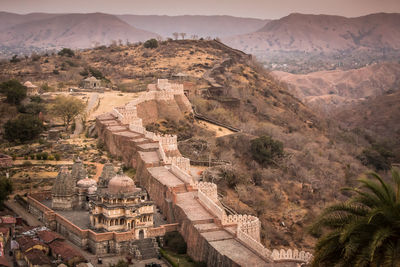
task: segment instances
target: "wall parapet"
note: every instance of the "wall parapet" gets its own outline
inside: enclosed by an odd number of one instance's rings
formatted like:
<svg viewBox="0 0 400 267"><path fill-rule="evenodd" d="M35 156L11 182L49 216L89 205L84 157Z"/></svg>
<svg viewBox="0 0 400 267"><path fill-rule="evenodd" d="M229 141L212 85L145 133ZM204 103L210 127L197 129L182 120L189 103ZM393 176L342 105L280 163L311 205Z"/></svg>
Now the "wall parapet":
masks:
<svg viewBox="0 0 400 267"><path fill-rule="evenodd" d="M225 216L226 216L225 212L222 207L218 206L217 203L210 199L206 194L199 190L198 193L198 198L201 203L209 210L221 221L225 214Z"/></svg>
<svg viewBox="0 0 400 267"><path fill-rule="evenodd" d="M213 201L216 202L218 201L217 186L215 183L207 182L197 182L193 184L193 188L203 192L203 193Z"/></svg>
<svg viewBox="0 0 400 267"><path fill-rule="evenodd" d="M303 251L300 251L300 252L296 249L293 250L291 249L286 250L282 249L278 251L279 250L274 249L272 252L271 256L274 261L294 261L310 263L313 257L311 253Z"/></svg>
<svg viewBox="0 0 400 267"><path fill-rule="evenodd" d="M262 243L254 239L253 237L241 230L241 228L238 224L237 231L237 238L253 250L261 256L270 260L273 259L271 255L272 255L270 250L265 247Z"/></svg>
<svg viewBox="0 0 400 267"><path fill-rule="evenodd" d="M185 172L175 164L172 164L170 169L171 173L172 173L185 183L188 184L194 184L194 180L193 177Z"/></svg>

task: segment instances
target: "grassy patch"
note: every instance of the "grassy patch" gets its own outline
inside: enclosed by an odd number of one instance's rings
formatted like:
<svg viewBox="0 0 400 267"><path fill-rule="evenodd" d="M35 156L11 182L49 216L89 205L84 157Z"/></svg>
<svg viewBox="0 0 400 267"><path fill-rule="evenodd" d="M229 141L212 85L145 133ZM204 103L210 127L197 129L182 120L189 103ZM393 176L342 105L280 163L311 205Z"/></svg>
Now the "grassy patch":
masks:
<svg viewBox="0 0 400 267"><path fill-rule="evenodd" d="M179 254L175 253L168 249L160 249L161 254L172 266L177 267L198 267L205 266L207 265L203 263L195 262L186 254Z"/></svg>

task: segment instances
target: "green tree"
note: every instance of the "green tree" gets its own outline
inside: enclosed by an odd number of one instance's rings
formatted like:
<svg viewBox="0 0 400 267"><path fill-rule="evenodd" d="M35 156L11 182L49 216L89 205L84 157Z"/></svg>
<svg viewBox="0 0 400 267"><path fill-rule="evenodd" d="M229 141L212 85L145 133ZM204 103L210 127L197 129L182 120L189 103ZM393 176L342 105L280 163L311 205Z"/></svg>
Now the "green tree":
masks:
<svg viewBox="0 0 400 267"><path fill-rule="evenodd" d="M3 209L4 205L4 201L6 201L7 200L9 195L12 193L13 189L13 185L11 179L1 176L0 179L0 209Z"/></svg>
<svg viewBox="0 0 400 267"><path fill-rule="evenodd" d="M63 120L64 124L66 127L66 131L68 131L70 125L73 120L84 111L85 105L82 101L78 99L71 96L64 96L60 95L62 96L57 96L54 103L51 108L51 110L55 116L56 116Z"/></svg>
<svg viewBox="0 0 400 267"><path fill-rule="evenodd" d="M21 114L15 119L10 120L5 123L4 128L4 137L8 140L12 142L24 142L33 140L39 137L40 133L44 130L43 122L36 116L25 114Z"/></svg>
<svg viewBox="0 0 400 267"><path fill-rule="evenodd" d="M347 201L333 205L325 209L311 229L314 233L325 229L325 233L319 240L315 248L313 266L353 266L357 267L362 266L400 266L400 173L398 169L392 169L392 176L393 184L385 182L379 175L373 172L369 173L366 177L362 177L358 180L361 185L357 188L349 188L345 189L351 192L352 196Z"/></svg>
<svg viewBox="0 0 400 267"><path fill-rule="evenodd" d="M149 48L153 49L158 47L158 42L157 40L153 38L154 39L150 39L146 41L143 45L145 48Z"/></svg>
<svg viewBox="0 0 400 267"><path fill-rule="evenodd" d="M73 50L72 50L68 48L64 48L58 52L58 55L62 56L73 57L75 55Z"/></svg>
<svg viewBox="0 0 400 267"><path fill-rule="evenodd" d="M26 97L27 89L27 88L18 81L16 80L10 80L0 84L0 86L1 92L5 94L7 98L6 101L11 104L18 105L19 105L22 100Z"/></svg>
<svg viewBox="0 0 400 267"><path fill-rule="evenodd" d="M279 141L274 140L269 136L261 136L261 137L251 140L251 148L250 146L251 153L254 159L255 160L261 164L266 165L264 164L269 164L273 163L275 158L280 157L283 155L283 144Z"/></svg>
<svg viewBox="0 0 400 267"><path fill-rule="evenodd" d="M369 165L373 166L376 170L389 170L392 162L392 160L395 156L391 149L390 145L383 143L377 144L379 143L375 143L369 148L364 149L362 153L359 158L361 158L360 159L364 165Z"/></svg>

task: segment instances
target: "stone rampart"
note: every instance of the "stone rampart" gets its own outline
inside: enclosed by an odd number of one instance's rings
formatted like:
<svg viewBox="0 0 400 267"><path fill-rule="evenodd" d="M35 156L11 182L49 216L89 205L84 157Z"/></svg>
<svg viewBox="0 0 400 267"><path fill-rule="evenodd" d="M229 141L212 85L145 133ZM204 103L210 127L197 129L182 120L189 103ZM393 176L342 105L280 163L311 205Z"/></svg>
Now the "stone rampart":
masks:
<svg viewBox="0 0 400 267"><path fill-rule="evenodd" d="M269 264L273 262L289 262L293 259L285 259L279 253L279 258L268 249L263 246L260 241L260 222L257 217L249 215L227 215L218 198L216 185L212 183L196 183L190 173L190 160L182 157L168 157L166 151L177 150L177 141L175 136L162 136L146 131L137 118L129 117L130 122L125 120L126 112L122 108L115 111L109 116L105 115L97 119L98 137L103 140L112 155L122 156L125 163L137 168L136 179L147 191L149 195L170 223L176 223L180 225L179 230L188 244L188 254L198 261L206 260L209 266L238 266L237 262L246 262L245 258L227 251L212 241L217 237L213 235L207 236L200 229L212 227L209 231L217 231L217 236L229 235L218 242L227 242L231 246L241 247L243 253L253 258L254 266L282 266L278 264ZM153 88L125 106L131 109L142 101L153 100L159 90L163 90L162 97L168 92L172 94L183 94L183 88L168 85L166 81L158 80L157 88ZM111 115L121 124L125 124L125 128L108 122ZM151 234L162 233L164 229L155 229ZM198 212L191 213L194 209L191 205L197 206ZM304 256L300 259L308 259L302 262L308 262L310 258ZM221 265L218 261L225 261L228 265ZM143 150L145 147L151 147L155 150ZM198 216L203 213L204 219ZM191 232L185 232L187 228ZM196 226L202 224L206 226Z"/></svg>

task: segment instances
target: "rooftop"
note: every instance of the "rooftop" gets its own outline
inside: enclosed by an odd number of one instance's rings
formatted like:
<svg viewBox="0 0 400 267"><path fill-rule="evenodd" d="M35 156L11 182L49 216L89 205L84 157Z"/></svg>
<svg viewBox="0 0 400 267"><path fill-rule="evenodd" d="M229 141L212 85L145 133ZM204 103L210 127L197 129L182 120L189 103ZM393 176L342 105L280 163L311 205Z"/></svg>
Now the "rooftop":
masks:
<svg viewBox="0 0 400 267"><path fill-rule="evenodd" d="M70 259L77 258L81 258L83 262L85 260L81 253L77 250L70 246L70 245L63 241L57 240L55 240L49 245L51 249L53 255L60 255L62 260L65 261L69 261Z"/></svg>
<svg viewBox="0 0 400 267"><path fill-rule="evenodd" d="M51 243L52 242L57 239L64 240L64 237L63 237L57 233L52 231L47 230L36 232L40 240L47 244Z"/></svg>
<svg viewBox="0 0 400 267"><path fill-rule="evenodd" d="M36 239L30 238L32 237L23 236L18 238L17 238L16 242L17 241L20 247L21 251L25 252L26 251L31 248L37 245L46 246L45 244Z"/></svg>
<svg viewBox="0 0 400 267"><path fill-rule="evenodd" d="M92 76L90 77L89 77L83 80L86 81L91 81L96 82L94 81L99 81L99 80Z"/></svg>
<svg viewBox="0 0 400 267"><path fill-rule="evenodd" d="M31 265L36 266L49 265L50 267L52 263L50 259L40 250L36 249L33 249L25 253L25 256Z"/></svg>

